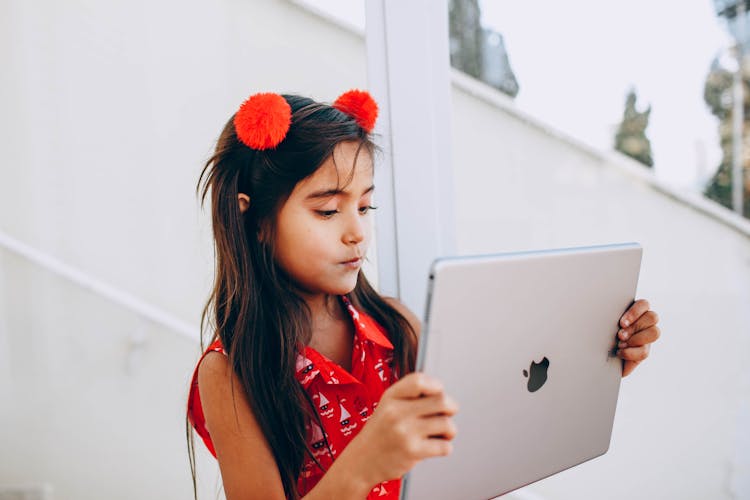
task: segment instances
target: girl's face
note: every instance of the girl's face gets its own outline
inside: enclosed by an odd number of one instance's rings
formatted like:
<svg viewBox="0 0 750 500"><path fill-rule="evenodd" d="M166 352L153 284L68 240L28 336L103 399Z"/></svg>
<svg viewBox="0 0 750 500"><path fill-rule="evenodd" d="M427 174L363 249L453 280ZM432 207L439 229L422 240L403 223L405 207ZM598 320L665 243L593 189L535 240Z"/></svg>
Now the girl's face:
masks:
<svg viewBox="0 0 750 500"><path fill-rule="evenodd" d="M341 295L351 292L356 285L357 277L368 248L372 232L369 212L374 188L372 159L365 148L361 149L352 173L352 167L358 146L357 142L343 142L336 146L332 155L310 176L297 184L277 215L274 246L276 259L281 268L291 277L304 292L313 295L324 294Z"/></svg>

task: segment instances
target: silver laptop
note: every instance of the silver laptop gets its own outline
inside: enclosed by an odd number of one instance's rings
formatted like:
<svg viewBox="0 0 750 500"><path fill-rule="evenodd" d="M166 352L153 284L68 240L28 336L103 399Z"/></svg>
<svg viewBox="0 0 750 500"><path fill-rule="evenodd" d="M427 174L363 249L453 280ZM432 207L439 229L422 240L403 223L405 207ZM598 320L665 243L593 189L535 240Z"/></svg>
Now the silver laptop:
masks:
<svg viewBox="0 0 750 500"><path fill-rule="evenodd" d="M417 464L403 481L401 498L411 500L476 500L493 498L606 453L609 447L621 377L622 361L615 356L618 321L634 300L640 268L642 249L636 242L614 245L439 259L432 266L425 324L419 347L417 368L441 380L447 393L457 401L461 409L454 418L458 431L451 456L428 459Z"/></svg>

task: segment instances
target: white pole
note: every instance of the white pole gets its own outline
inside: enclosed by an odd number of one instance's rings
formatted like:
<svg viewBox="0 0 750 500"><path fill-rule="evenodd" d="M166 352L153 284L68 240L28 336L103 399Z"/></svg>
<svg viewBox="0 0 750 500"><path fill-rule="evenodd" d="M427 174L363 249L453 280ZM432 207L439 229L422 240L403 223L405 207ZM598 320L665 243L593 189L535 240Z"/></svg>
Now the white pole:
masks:
<svg viewBox="0 0 750 500"><path fill-rule="evenodd" d="M397 296L417 315L424 313L429 266L435 257L454 253L453 191L450 146L450 119L451 111L448 12L447 0L366 0L366 34L368 65L368 86L379 104L381 111L376 130L382 137L380 144L385 152L376 167L376 195L379 208L376 221L379 285L381 293Z"/></svg>

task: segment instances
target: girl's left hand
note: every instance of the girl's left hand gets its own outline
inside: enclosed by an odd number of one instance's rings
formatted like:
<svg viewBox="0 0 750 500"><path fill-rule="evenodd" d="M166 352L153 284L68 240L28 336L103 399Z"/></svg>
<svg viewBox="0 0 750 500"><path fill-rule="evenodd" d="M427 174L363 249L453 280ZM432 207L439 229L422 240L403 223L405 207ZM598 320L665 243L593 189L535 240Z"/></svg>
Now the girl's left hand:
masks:
<svg viewBox="0 0 750 500"><path fill-rule="evenodd" d="M617 332L618 344L617 356L625 360L623 368L622 377L629 375L649 354L650 344L657 340L661 334L658 325L658 314L650 310L648 301L641 299L635 302L623 315L620 320L621 329Z"/></svg>

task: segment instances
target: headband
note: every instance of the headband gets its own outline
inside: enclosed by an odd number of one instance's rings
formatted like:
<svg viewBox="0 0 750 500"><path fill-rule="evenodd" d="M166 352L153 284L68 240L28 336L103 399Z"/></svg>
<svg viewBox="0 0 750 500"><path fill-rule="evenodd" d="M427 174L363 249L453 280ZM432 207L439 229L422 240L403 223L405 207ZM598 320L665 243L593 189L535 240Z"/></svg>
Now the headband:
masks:
<svg viewBox="0 0 750 500"><path fill-rule="evenodd" d="M274 148L284 140L291 124L291 108L287 101L280 95L275 93L258 93L251 96L242 103L234 118L234 124L238 139L244 144L255 150L265 150ZM332 106L355 119L359 126L369 133L373 130L378 114L378 107L371 95L366 91L354 89L346 92L337 98Z"/></svg>

